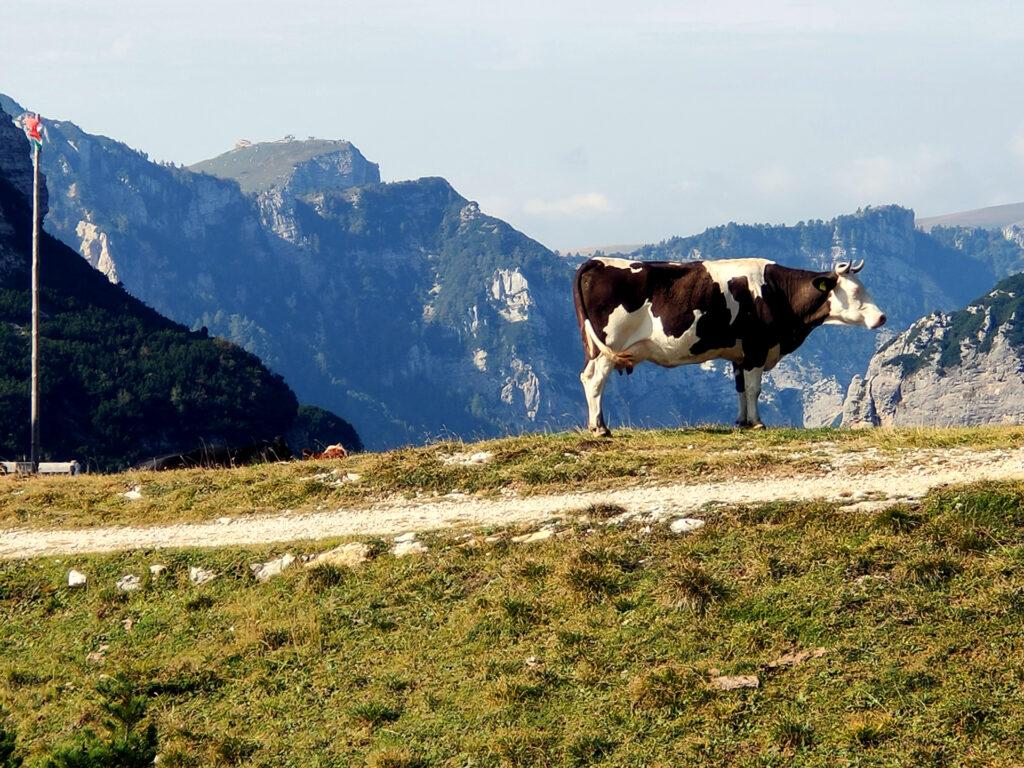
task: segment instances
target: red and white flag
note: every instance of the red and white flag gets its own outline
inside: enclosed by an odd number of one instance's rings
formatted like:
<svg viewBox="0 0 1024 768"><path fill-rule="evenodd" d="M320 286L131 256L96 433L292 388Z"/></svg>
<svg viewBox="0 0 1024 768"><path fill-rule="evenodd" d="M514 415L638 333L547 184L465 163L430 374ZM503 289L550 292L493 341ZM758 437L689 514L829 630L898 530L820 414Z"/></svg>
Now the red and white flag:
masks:
<svg viewBox="0 0 1024 768"><path fill-rule="evenodd" d="M26 135L33 144L35 148L41 149L44 136L44 129L41 117L36 113L25 113L21 119L21 124Z"/></svg>

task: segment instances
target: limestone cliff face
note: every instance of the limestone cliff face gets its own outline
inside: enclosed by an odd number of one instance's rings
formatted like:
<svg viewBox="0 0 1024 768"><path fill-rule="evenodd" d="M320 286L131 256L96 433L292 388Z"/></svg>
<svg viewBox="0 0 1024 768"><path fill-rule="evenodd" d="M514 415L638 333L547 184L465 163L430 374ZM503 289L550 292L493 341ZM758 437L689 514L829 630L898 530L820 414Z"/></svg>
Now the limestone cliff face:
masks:
<svg viewBox="0 0 1024 768"><path fill-rule="evenodd" d="M853 379L843 407L843 426L943 426L1022 422L1024 414L1024 274L1002 281L993 290L957 313L938 313L922 318L877 353L870 362L865 376Z"/></svg>

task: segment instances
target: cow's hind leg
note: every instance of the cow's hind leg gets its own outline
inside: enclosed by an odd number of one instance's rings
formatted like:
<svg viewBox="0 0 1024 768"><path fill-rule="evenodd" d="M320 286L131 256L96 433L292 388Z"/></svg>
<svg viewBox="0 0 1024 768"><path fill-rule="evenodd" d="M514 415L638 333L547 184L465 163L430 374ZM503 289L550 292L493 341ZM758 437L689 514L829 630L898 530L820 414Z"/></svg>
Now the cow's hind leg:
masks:
<svg viewBox="0 0 1024 768"><path fill-rule="evenodd" d="M747 401L745 393L744 380L744 373L742 369L739 365L733 364L735 383L738 399L738 415L735 424L739 427L746 427L750 426L747 416Z"/></svg>
<svg viewBox="0 0 1024 768"><path fill-rule="evenodd" d="M746 409L747 425L755 429L765 429L764 425L760 418L758 408L758 400L761 390L763 368L755 368L743 371L744 389L744 394L746 398Z"/></svg>
<svg viewBox="0 0 1024 768"><path fill-rule="evenodd" d="M607 436L611 434L603 419L602 406L602 400L603 390L608 376L614 367L614 363L603 355L599 355L589 361L580 376L587 400L588 410L588 426L591 432L603 436Z"/></svg>

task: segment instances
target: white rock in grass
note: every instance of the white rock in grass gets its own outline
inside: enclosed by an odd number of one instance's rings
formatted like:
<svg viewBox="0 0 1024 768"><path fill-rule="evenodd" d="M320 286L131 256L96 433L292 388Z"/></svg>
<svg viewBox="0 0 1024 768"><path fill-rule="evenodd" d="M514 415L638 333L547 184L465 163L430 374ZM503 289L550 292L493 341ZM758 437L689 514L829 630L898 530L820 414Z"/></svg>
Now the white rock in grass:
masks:
<svg viewBox="0 0 1024 768"><path fill-rule="evenodd" d="M116 582L116 587L119 591L126 592L131 592L140 589L141 585L141 580L137 575L131 574L126 574Z"/></svg>
<svg viewBox="0 0 1024 768"><path fill-rule="evenodd" d="M306 563L306 567L314 567L322 565L329 565L347 567L354 567L368 560L369 548L365 543L359 542L343 544L331 550L318 554Z"/></svg>
<svg viewBox="0 0 1024 768"><path fill-rule="evenodd" d="M202 584L210 581L216 577L217 573L209 570L194 566L189 568L189 579L195 584Z"/></svg>
<svg viewBox="0 0 1024 768"><path fill-rule="evenodd" d="M744 688L756 688L760 687L760 679L755 675L739 675L735 676L720 676L712 677L710 684L711 687L718 690L729 691Z"/></svg>
<svg viewBox="0 0 1024 768"><path fill-rule="evenodd" d="M705 525L705 521L699 519L689 518L680 518L673 521L669 527L671 532L677 534L689 533L698 529Z"/></svg>
<svg viewBox="0 0 1024 768"><path fill-rule="evenodd" d="M87 578L86 575L76 570L72 569L68 574L67 582L69 587L75 588L85 586L87 582Z"/></svg>
<svg viewBox="0 0 1024 768"><path fill-rule="evenodd" d="M295 557L289 553L287 553L281 557L264 563L259 563L251 564L250 568L257 581L264 582L275 576L279 575L295 562Z"/></svg>
<svg viewBox="0 0 1024 768"><path fill-rule="evenodd" d="M109 648L109 644L101 644L96 651L87 654L86 658L88 662L96 664L102 664L105 660L106 653Z"/></svg>
<svg viewBox="0 0 1024 768"><path fill-rule="evenodd" d="M457 453L449 455L441 455L439 458L443 464L451 466L469 466L482 465L488 463L493 460L494 456L493 452L489 451L482 451L473 453Z"/></svg>
<svg viewBox="0 0 1024 768"><path fill-rule="evenodd" d="M428 549L422 542L415 540L403 541L396 544L392 550L392 554L397 557L416 554L426 553Z"/></svg>
<svg viewBox="0 0 1024 768"><path fill-rule="evenodd" d="M350 472L345 475L342 482L351 483L357 483L362 480L362 475L358 473Z"/></svg>
<svg viewBox="0 0 1024 768"><path fill-rule="evenodd" d="M132 501L141 499L143 496L140 486L136 485L133 488L126 492L121 494L123 498L127 499Z"/></svg>
<svg viewBox="0 0 1024 768"><path fill-rule="evenodd" d="M513 537L511 541L518 543L533 543L547 540L553 537L557 531L553 528L544 528L537 531Z"/></svg>
<svg viewBox="0 0 1024 768"><path fill-rule="evenodd" d="M153 564L149 566L149 571L153 579L158 579L166 570L166 566L162 564Z"/></svg>
<svg viewBox="0 0 1024 768"><path fill-rule="evenodd" d="M394 538L395 543L402 543L414 541L418 538L416 532L406 532Z"/></svg>

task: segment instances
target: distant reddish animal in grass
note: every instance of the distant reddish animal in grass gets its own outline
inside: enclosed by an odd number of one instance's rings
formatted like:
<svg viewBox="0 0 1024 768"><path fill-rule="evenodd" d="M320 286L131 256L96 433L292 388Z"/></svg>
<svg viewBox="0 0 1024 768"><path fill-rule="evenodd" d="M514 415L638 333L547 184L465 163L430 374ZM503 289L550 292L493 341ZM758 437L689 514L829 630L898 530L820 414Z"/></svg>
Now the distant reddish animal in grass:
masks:
<svg viewBox="0 0 1024 768"><path fill-rule="evenodd" d="M311 460L318 459L342 459L347 457L348 453L342 444L334 444L326 447L322 452L303 451L303 458Z"/></svg>

